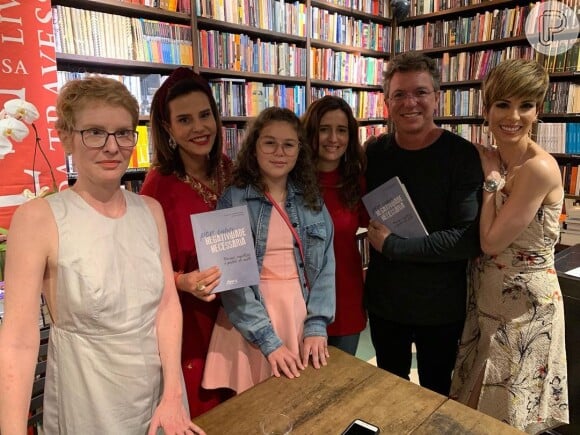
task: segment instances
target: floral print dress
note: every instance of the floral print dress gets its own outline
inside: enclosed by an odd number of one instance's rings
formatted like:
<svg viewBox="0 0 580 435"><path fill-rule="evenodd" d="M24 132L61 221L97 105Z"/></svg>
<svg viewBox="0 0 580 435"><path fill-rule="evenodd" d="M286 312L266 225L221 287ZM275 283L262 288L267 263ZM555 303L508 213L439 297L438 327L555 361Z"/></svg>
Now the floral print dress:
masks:
<svg viewBox="0 0 580 435"><path fill-rule="evenodd" d="M562 202L558 204L540 207L531 223L505 251L496 256L483 255L477 259L470 269L467 316L453 377L450 397L467 404L472 394L481 385L477 409L527 433L537 433L568 422L568 402L563 300L554 266L554 246L558 239L560 214ZM500 209L507 197L499 191L496 195L496 209Z"/></svg>

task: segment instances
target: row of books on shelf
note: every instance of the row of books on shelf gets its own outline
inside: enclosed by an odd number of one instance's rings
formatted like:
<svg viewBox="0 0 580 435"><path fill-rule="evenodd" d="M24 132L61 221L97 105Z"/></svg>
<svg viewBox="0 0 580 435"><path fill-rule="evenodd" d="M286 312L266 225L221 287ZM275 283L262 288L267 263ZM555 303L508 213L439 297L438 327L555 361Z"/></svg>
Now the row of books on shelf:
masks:
<svg viewBox="0 0 580 435"><path fill-rule="evenodd" d="M305 2L277 0L196 0L196 11L199 16L235 24L239 24L299 36L305 37L307 13Z"/></svg>
<svg viewBox="0 0 580 435"><path fill-rule="evenodd" d="M579 165L571 163L559 163L560 170L562 178L562 183L564 190L565 194L577 196L580 196L580 169ZM571 208L571 216L574 215L574 211L577 209ZM573 201L571 204L567 204L573 206ZM580 216L576 217L580 220Z"/></svg>
<svg viewBox="0 0 580 435"><path fill-rule="evenodd" d="M55 35L55 48L57 52L71 54L181 65L193 65L192 34L190 26L104 13L90 10L72 8L58 5L53 8L53 23Z"/></svg>
<svg viewBox="0 0 580 435"><path fill-rule="evenodd" d="M272 106L285 107L300 115L306 110L306 91L304 85L271 84L258 82L247 82L243 79L217 79L215 80L210 80L210 86L215 97L222 116L255 116L264 109Z"/></svg>
<svg viewBox="0 0 580 435"><path fill-rule="evenodd" d="M527 5L481 12L469 17L460 17L448 20L438 20L419 25L406 27L398 26L395 33L395 52L429 49L439 47L446 47L481 42L487 42L526 35L526 20L535 6L542 3L538 2ZM571 45L576 41L577 34L571 34L568 41L562 33L557 39Z"/></svg>
<svg viewBox="0 0 580 435"><path fill-rule="evenodd" d="M362 12L371 15L387 18L391 18L390 0L325 0L325 3Z"/></svg>
<svg viewBox="0 0 580 435"><path fill-rule="evenodd" d="M388 109L384 99L383 91L366 91L349 88L338 88L340 89L311 87L310 102L327 95L333 95L344 99L352 109L355 117L359 119L378 119L382 120L388 118Z"/></svg>
<svg viewBox="0 0 580 435"><path fill-rule="evenodd" d="M200 30L199 34L201 50L200 51L200 63L202 67L225 69L236 71L268 74L295 77L306 77L306 57L307 53L305 48L297 47L296 44L284 42L269 42L263 41L259 38L254 39L244 34L235 34L211 30Z"/></svg>
<svg viewBox="0 0 580 435"><path fill-rule="evenodd" d="M532 137L548 152L558 154L580 154L580 123L539 123L533 127Z"/></svg>
<svg viewBox="0 0 580 435"><path fill-rule="evenodd" d="M483 3L490 0L410 0L410 16L417 16L452 9L474 5Z"/></svg>
<svg viewBox="0 0 580 435"><path fill-rule="evenodd" d="M323 80L335 81L355 84L380 86L382 82L383 72L386 69L387 63L386 59L370 57L323 48L311 48L310 53L310 77L314 79Z"/></svg>
<svg viewBox="0 0 580 435"><path fill-rule="evenodd" d="M480 116L483 112L483 103L482 90L478 88L471 88L469 89L444 89L440 91L440 97L438 106L436 116L453 116L476 117ZM580 84L568 82L555 82L550 84L543 104L542 111L543 114L580 114Z"/></svg>
<svg viewBox="0 0 580 435"><path fill-rule="evenodd" d="M490 11L477 12L474 16L446 20L438 20L419 25L407 27L398 26L395 33L395 52L411 50L422 50L437 47L443 47L488 41L519 36L524 34L525 22L532 5L517 6L513 8L497 9Z"/></svg>
<svg viewBox="0 0 580 435"><path fill-rule="evenodd" d="M580 123L537 123L533 128L532 137L542 148L551 153L558 154L569 154L580 153ZM441 124L441 127L457 134L469 141L473 143L488 145L493 144L493 139L488 127L485 127L481 124Z"/></svg>
<svg viewBox="0 0 580 435"><path fill-rule="evenodd" d="M250 82L243 79L226 78L210 80L210 84L222 116L254 116L267 107L276 106L289 108L299 115L303 114L306 108L305 86L256 82ZM351 107L356 118L367 120L377 119L381 121L388 117L388 110L381 91L361 91L350 88L338 89L311 87L310 101L313 101L325 95L334 95L343 98Z"/></svg>
<svg viewBox="0 0 580 435"><path fill-rule="evenodd" d="M244 79L226 78L208 80L216 100L222 116L255 116L266 107L273 106L287 107L300 115L306 110L306 97L304 85L279 84L248 81ZM334 95L343 98L351 106L355 117L366 120L371 119L381 120L388 118L388 111L381 91L371 91L342 88L337 89L327 88L311 87L311 102L325 95ZM130 75L132 76L99 74L122 82L136 98L140 105L140 113L145 116L149 115L154 94L168 76L155 74ZM57 77L59 90L69 80L83 78L93 74L84 72L57 71Z"/></svg>
<svg viewBox="0 0 580 435"><path fill-rule="evenodd" d="M133 75L129 76L123 75L97 74L99 75L115 79L123 83L137 100L139 102L141 115L149 115L151 107L151 102L156 91L168 76L157 74L149 74ZM57 82L59 90L68 80L84 78L94 74L85 72L57 71Z"/></svg>
<svg viewBox="0 0 580 435"><path fill-rule="evenodd" d="M564 199L563 220L561 220L560 233L560 244L568 246L572 246L580 243L580 199L568 197ZM580 184L580 179L575 183L578 187ZM578 196L578 192L576 191L575 195Z"/></svg>
<svg viewBox="0 0 580 435"><path fill-rule="evenodd" d="M410 17L418 16L431 13L481 4L491 2L491 0L410 0ZM565 5L574 10L575 5L577 6L576 0L559 0L558 2Z"/></svg>
<svg viewBox="0 0 580 435"><path fill-rule="evenodd" d="M501 61L514 58L536 60L545 67L548 72L568 72L580 71L580 55L579 57L580 41L574 48L574 50L569 50L558 56L546 56L535 50L530 46L512 46L496 50L485 50L473 52L461 52L454 55L447 52L443 53L442 57L435 59L441 72L441 79L443 83L472 80L482 80L492 68L498 65Z"/></svg>
<svg viewBox="0 0 580 435"><path fill-rule="evenodd" d="M391 26L373 22L366 22L356 18L316 7L312 7L312 18L310 21L310 37L316 39L344 45L378 51L389 52L391 43Z"/></svg>
<svg viewBox="0 0 580 435"><path fill-rule="evenodd" d="M138 4L140 5L158 8L165 10L174 12L191 13L191 0L120 0L121 2L128 3Z"/></svg>

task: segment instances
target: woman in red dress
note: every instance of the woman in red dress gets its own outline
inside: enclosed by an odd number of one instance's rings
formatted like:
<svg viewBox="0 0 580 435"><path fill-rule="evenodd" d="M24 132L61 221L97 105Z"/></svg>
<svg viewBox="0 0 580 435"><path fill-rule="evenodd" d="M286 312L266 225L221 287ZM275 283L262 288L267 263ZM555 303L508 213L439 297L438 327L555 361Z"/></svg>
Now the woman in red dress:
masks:
<svg viewBox="0 0 580 435"><path fill-rule="evenodd" d="M158 90L153 98L151 112L151 136L155 149L154 163L144 182L141 193L153 197L159 201L164 211L168 232L169 246L183 313L183 338L181 359L191 417L199 415L232 396L231 390L203 390L201 383L209 342L220 303L218 298L211 292L219 282L220 273L217 267L199 271L190 215L214 210L217 200L229 182L232 163L222 152L221 123L217 106L209 85L201 76L186 68L177 68Z"/></svg>
<svg viewBox="0 0 580 435"><path fill-rule="evenodd" d="M336 309L334 322L328 326L328 344L354 355L357 349L360 333L366 326L367 317L363 304L363 274L361 258L357 243L357 231L359 227L367 227L369 218L360 199L365 192L363 173L366 165L365 156L358 137L358 124L349 105L342 98L327 95L313 102L309 107L303 118L308 144L312 147L318 171L319 182L325 204L332 218L334 226L334 247L336 263Z"/></svg>

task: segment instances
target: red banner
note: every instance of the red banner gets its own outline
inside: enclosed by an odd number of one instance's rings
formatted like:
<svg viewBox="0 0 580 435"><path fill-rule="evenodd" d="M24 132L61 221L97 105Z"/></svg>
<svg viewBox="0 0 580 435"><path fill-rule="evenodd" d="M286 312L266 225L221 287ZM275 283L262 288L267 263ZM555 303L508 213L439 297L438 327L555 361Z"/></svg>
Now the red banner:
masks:
<svg viewBox="0 0 580 435"><path fill-rule="evenodd" d="M67 186L65 156L54 128L56 114L57 80L54 38L50 0L0 0L0 111L6 101L17 98L25 100L37 107L41 117L34 123L37 129L41 145L53 169L59 190ZM5 155L0 161L0 227L8 228L11 217L17 206L28 200L31 196L29 192L40 192L44 186L52 190L52 181L50 168L37 149L35 159L35 131L30 127L30 133L22 142L12 141L13 152Z"/></svg>

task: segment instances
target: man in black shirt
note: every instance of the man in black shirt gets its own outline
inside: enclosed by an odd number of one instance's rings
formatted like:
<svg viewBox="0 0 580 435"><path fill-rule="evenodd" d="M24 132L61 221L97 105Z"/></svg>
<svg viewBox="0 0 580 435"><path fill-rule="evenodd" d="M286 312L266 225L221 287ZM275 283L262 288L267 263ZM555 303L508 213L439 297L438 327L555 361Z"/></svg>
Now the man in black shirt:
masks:
<svg viewBox="0 0 580 435"><path fill-rule="evenodd" d="M412 342L416 345L419 380L422 386L448 396L458 342L464 325L467 284L467 260L479 254L478 218L483 177L478 153L470 142L435 125L433 117L439 101L440 75L434 60L415 52L401 54L391 60L385 76L384 91L390 117L395 127L395 133L385 135L367 146L367 187L370 191L396 175L404 184L429 234L423 237L401 238L377 221L370 221L368 236L372 248L365 286L365 300L369 315L371 336L376 352L378 366L409 380Z"/></svg>

